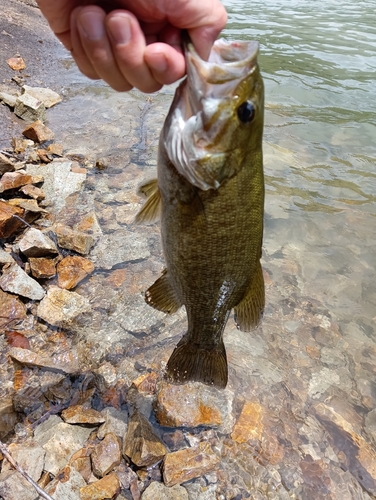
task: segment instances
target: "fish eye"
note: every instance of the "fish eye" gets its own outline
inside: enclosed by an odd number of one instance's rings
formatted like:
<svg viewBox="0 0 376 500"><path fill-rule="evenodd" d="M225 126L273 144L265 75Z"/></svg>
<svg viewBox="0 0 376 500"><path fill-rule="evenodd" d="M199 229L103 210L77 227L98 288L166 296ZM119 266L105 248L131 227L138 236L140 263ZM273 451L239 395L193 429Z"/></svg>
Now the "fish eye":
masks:
<svg viewBox="0 0 376 500"><path fill-rule="evenodd" d="M238 107L237 112L239 118L241 122L245 123L249 123L250 122L254 119L255 113L255 108L252 102L248 101L245 101Z"/></svg>

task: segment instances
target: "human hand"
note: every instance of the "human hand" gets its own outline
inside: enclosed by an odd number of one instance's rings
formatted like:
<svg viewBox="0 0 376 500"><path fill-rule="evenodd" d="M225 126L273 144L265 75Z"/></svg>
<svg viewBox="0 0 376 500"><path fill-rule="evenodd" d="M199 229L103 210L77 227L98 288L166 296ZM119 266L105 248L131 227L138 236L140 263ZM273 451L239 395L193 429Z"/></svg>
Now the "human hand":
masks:
<svg viewBox="0 0 376 500"><path fill-rule="evenodd" d="M182 29L187 29L193 44L201 57L207 59L213 42L227 22L227 14L220 0L102 0L98 6L98 0L36 0L39 6L55 34L71 53L82 73L92 79L102 79L117 91L127 91L134 87L144 92L155 92L165 84L172 83L185 75L185 60L182 52L180 37Z"/></svg>

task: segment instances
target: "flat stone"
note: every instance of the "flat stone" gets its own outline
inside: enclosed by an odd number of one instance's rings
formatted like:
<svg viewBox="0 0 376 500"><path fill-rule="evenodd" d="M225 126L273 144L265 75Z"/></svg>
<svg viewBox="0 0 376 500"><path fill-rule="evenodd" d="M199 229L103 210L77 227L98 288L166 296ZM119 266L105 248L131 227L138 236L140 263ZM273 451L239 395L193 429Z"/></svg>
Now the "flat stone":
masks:
<svg viewBox="0 0 376 500"><path fill-rule="evenodd" d="M24 92L28 94L42 102L47 109L62 101L62 99L60 95L52 90L48 88L36 87L32 87L25 85L21 88L23 88Z"/></svg>
<svg viewBox="0 0 376 500"><path fill-rule="evenodd" d="M75 469L76 471L80 473L84 480L88 483L92 475L91 462L90 456L92 452L92 448L86 447L88 448L83 448L74 453L69 461L69 465Z"/></svg>
<svg viewBox="0 0 376 500"><path fill-rule="evenodd" d="M72 250L83 255L87 255L94 244L96 240L90 234L84 233L80 231L72 229L62 224L58 223L53 226L53 228L57 237L59 246L63 248Z"/></svg>
<svg viewBox="0 0 376 500"><path fill-rule="evenodd" d="M89 275L94 269L94 264L89 260L79 256L67 256L59 262L57 267L58 277L58 283L59 287L66 289L71 289L77 286L77 284Z"/></svg>
<svg viewBox="0 0 376 500"><path fill-rule="evenodd" d="M46 452L34 439L29 439L21 444L15 443L8 444L8 450L11 456L26 473L36 482L39 480L42 474L44 466L44 461ZM2 472L9 470L14 471L13 467L5 458L2 467Z"/></svg>
<svg viewBox="0 0 376 500"><path fill-rule="evenodd" d="M28 184L32 184L34 178L30 175L20 171L15 172L13 171L9 171L5 172L0 181L0 192L9 191L7 190L15 189Z"/></svg>
<svg viewBox="0 0 376 500"><path fill-rule="evenodd" d="M213 451L209 443L207 442L201 442L198 447L188 448L167 454L164 460L163 469L163 474L164 482L167 486L171 486L182 483L201 476L216 469L219 463L220 459Z"/></svg>
<svg viewBox="0 0 376 500"><path fill-rule="evenodd" d="M54 259L41 257L42 258L30 258L28 259L30 266L31 272L33 276L38 279L48 279L53 277L56 273L56 264Z"/></svg>
<svg viewBox="0 0 376 500"><path fill-rule="evenodd" d="M25 137L34 141L40 143L53 139L54 133L39 120L37 120L24 129L22 133Z"/></svg>
<svg viewBox="0 0 376 500"><path fill-rule="evenodd" d="M19 71L25 69L26 69L26 65L22 57L12 57L7 60L7 62L9 66L12 70Z"/></svg>
<svg viewBox="0 0 376 500"><path fill-rule="evenodd" d="M119 438L114 433L108 433L100 443L95 446L91 456L93 472L97 477L103 477L120 464L121 458L121 443Z"/></svg>
<svg viewBox="0 0 376 500"><path fill-rule="evenodd" d="M59 253L54 242L40 230L34 228L30 228L25 232L23 236L19 242L19 247L21 252L28 257L38 257L55 256Z"/></svg>
<svg viewBox="0 0 376 500"><path fill-rule="evenodd" d="M101 479L81 488L80 491L80 500L100 500L111 499L120 492L121 486L118 478L116 474L113 472Z"/></svg>
<svg viewBox="0 0 376 500"><path fill-rule="evenodd" d="M81 423L82 424L91 424L98 425L106 421L101 413L91 408L87 408L81 405L73 405L63 411L61 415L63 419L66 423L75 424Z"/></svg>
<svg viewBox="0 0 376 500"><path fill-rule="evenodd" d="M10 199L9 202L10 205L15 206L24 210L25 212L24 219L28 222L33 221L37 218L42 214L46 214L48 212L38 205L37 201L33 199L15 198L17 199Z"/></svg>
<svg viewBox="0 0 376 500"><path fill-rule="evenodd" d="M73 373L77 373L79 370L79 364L77 354L72 350L66 353L65 352L58 354L51 355L49 354L39 354L27 349L23 348L12 347L9 352L10 356L22 364L29 366L35 366L43 368L48 368L61 371L68 374Z"/></svg>
<svg viewBox="0 0 376 500"><path fill-rule="evenodd" d="M106 434L110 433L114 434L120 438L124 437L127 430L128 420L128 416L127 412L123 410L119 410L113 407L107 407L100 412L105 420L104 422L98 430L97 435L98 439L103 439Z"/></svg>
<svg viewBox="0 0 376 500"><path fill-rule="evenodd" d="M162 483L156 482L152 482L146 489L141 496L142 500L188 500L189 498L187 490L183 487L179 485L176 485L172 487L167 487Z"/></svg>
<svg viewBox="0 0 376 500"><path fill-rule="evenodd" d="M124 438L123 454L131 459L133 463L140 467L150 466L156 463L166 455L167 449L163 443L154 432L151 425L142 414L136 411L129 421L127 432Z"/></svg>
<svg viewBox="0 0 376 500"><path fill-rule="evenodd" d="M71 425L53 420L50 425L42 427L42 426L37 427L34 432L34 438L46 451L46 453L44 469L49 472L55 475L64 467L65 467L74 453L84 445L92 431L92 428L86 428L76 425Z"/></svg>
<svg viewBox="0 0 376 500"><path fill-rule="evenodd" d="M76 293L61 289L55 286L50 286L44 299L42 300L37 309L37 315L45 321L54 326L61 325L67 325L78 316L83 313L90 311L91 307L88 299Z"/></svg>
<svg viewBox="0 0 376 500"><path fill-rule="evenodd" d="M15 166L14 162L5 155L2 153L0 153L0 175L2 175L7 172L12 172L15 170Z"/></svg>
<svg viewBox="0 0 376 500"><path fill-rule="evenodd" d="M46 493L47 493L54 498L58 499L67 500L81 500L80 493L80 489L85 486L86 486L86 482L82 476L75 468L70 466L65 466L56 476L45 488Z"/></svg>
<svg viewBox="0 0 376 500"><path fill-rule="evenodd" d="M10 326L14 323L20 322L26 318L26 307L16 296L8 294L0 290L0 302L1 306L0 311L0 328L3 328L7 326Z"/></svg>
<svg viewBox="0 0 376 500"><path fill-rule="evenodd" d="M0 473L0 498L7 500L37 500L40 498L39 495L35 489L29 482L24 479L22 475L17 472L13 470L14 471L10 470Z"/></svg>
<svg viewBox="0 0 376 500"><path fill-rule="evenodd" d="M0 100L5 104L12 108L14 108L16 104L17 98L17 96L4 92L0 92Z"/></svg>
<svg viewBox="0 0 376 500"><path fill-rule="evenodd" d="M18 116L26 121L34 121L36 120L41 123L46 120L46 109L43 103L39 100L32 96L28 94L22 94L21 96L17 97L16 102L14 109L14 113ZM35 140L32 136L27 135L28 138Z"/></svg>
<svg viewBox="0 0 376 500"><path fill-rule="evenodd" d="M26 195L27 196L36 200L39 201L43 200L45 197L43 190L31 184L27 184L29 185L22 186L19 191Z"/></svg>
<svg viewBox="0 0 376 500"><path fill-rule="evenodd" d="M27 275L25 271L16 263L15 263L3 270L3 273L0 279L0 287L5 291L20 295L23 297L29 298L33 300L40 300L45 296L45 291L34 279Z"/></svg>
<svg viewBox="0 0 376 500"><path fill-rule="evenodd" d="M24 214L24 210L18 207L11 206L10 204L4 201L0 200L0 238L7 238L14 234L20 227L24 226L24 222L16 217L20 217L22 218Z"/></svg>
<svg viewBox="0 0 376 500"><path fill-rule="evenodd" d="M260 440L262 435L263 428L262 417L263 412L260 404L248 401L244 405L239 417L231 434L231 438L238 443L243 443L249 440Z"/></svg>
<svg viewBox="0 0 376 500"><path fill-rule="evenodd" d="M0 265L9 264L11 264L15 262L15 261L11 254L7 252L0 247Z"/></svg>

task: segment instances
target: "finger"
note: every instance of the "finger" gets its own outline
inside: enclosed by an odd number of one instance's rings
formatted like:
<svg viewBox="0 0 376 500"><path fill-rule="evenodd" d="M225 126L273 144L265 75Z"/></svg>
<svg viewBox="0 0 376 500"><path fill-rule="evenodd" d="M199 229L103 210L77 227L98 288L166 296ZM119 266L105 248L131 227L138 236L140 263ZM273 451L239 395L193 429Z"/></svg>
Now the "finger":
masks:
<svg viewBox="0 0 376 500"><path fill-rule="evenodd" d="M149 68L155 80L161 84L170 84L183 77L185 73L185 59L180 49L180 51L173 47L164 43L154 43L147 46L145 52L145 61Z"/></svg>
<svg viewBox="0 0 376 500"><path fill-rule="evenodd" d="M118 67L112 52L112 48L107 35L105 24L106 14L104 10L97 6L89 6L80 9L76 15L76 23L79 34L82 48L95 73L113 88L118 91L127 91L133 87L124 77Z"/></svg>
<svg viewBox="0 0 376 500"><path fill-rule="evenodd" d="M71 54L75 61L80 71L86 76L91 79L100 79L89 59L86 54L81 42L81 38L80 33L78 29L77 22L77 17L81 8L77 8L72 12L70 29L71 33L71 46L72 44Z"/></svg>
<svg viewBox="0 0 376 500"><path fill-rule="evenodd" d="M162 86L154 77L152 72L145 61L144 56L146 44L144 35L135 16L129 12L125 11L114 11L107 15L106 25L112 47L112 50L120 70L126 80L135 87L144 92L149 93L159 90Z"/></svg>

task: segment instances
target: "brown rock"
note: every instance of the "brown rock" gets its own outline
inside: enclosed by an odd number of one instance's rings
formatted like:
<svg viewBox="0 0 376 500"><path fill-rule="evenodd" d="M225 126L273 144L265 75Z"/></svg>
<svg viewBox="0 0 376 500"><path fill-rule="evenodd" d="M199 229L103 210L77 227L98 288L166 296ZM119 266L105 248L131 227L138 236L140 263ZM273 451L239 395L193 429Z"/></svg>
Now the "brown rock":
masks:
<svg viewBox="0 0 376 500"><path fill-rule="evenodd" d="M91 456L92 464L93 471L95 475L102 477L109 473L112 469L120 464L121 458L121 443L119 439L116 435L112 433L108 433L105 437L100 443L95 446L93 452Z"/></svg>
<svg viewBox="0 0 376 500"><path fill-rule="evenodd" d="M231 438L238 443L243 443L249 440L261 439L263 429L262 418L262 407L258 403L246 402L236 423L232 433Z"/></svg>
<svg viewBox="0 0 376 500"><path fill-rule="evenodd" d="M63 156L63 145L55 143L51 144L47 147L47 149L48 153L58 156Z"/></svg>
<svg viewBox="0 0 376 500"><path fill-rule="evenodd" d="M36 151L40 161L44 163L49 163L51 162L53 158L48 156L49 154L47 150L43 149L37 149L37 151Z"/></svg>
<svg viewBox="0 0 376 500"><path fill-rule="evenodd" d="M0 328L3 328L17 322L21 321L26 318L26 308L24 304L16 297L0 290Z"/></svg>
<svg viewBox="0 0 376 500"><path fill-rule="evenodd" d="M144 416L137 411L136 411L129 421L127 431L124 440L123 454L131 459L133 463L140 467L153 465L164 457L167 451L166 447L154 432L151 426Z"/></svg>
<svg viewBox="0 0 376 500"><path fill-rule="evenodd" d="M105 280L107 285L115 289L120 288L126 279L127 275L127 270L125 269L119 269L112 271Z"/></svg>
<svg viewBox="0 0 376 500"><path fill-rule="evenodd" d="M89 260L79 256L67 256L60 262L57 267L58 277L58 283L59 287L66 289L71 289L75 287L81 281L89 275L94 269L94 264Z"/></svg>
<svg viewBox="0 0 376 500"><path fill-rule="evenodd" d="M116 474L113 472L101 479L81 488L80 489L80 494L81 500L100 500L111 499L120 492L121 486L118 478Z"/></svg>
<svg viewBox="0 0 376 500"><path fill-rule="evenodd" d="M182 483L201 476L216 469L217 466L220 460L217 455L213 452L209 442L202 442L198 447L188 448L167 454L164 460L163 471L164 482L167 486L171 486Z"/></svg>
<svg viewBox="0 0 376 500"><path fill-rule="evenodd" d="M23 173L25 172L16 171L18 172L6 172L2 177L0 181L0 192L18 188L27 184L32 184L33 180L33 176Z"/></svg>
<svg viewBox="0 0 376 500"><path fill-rule="evenodd" d="M143 393L154 394L156 391L156 384L159 377L159 375L155 372L151 372L149 373L143 374L133 381L133 385L137 388L138 392Z"/></svg>
<svg viewBox="0 0 376 500"><path fill-rule="evenodd" d="M19 71L25 69L26 69L26 65L24 61L21 57L14 57L9 59L8 58L7 62L9 66L12 70Z"/></svg>
<svg viewBox="0 0 376 500"><path fill-rule="evenodd" d="M18 347L26 349L30 349L30 343L27 337L20 332L18 331L7 330L9 331L5 331L5 337L9 346L14 347Z"/></svg>
<svg viewBox="0 0 376 500"><path fill-rule="evenodd" d="M49 323L56 326L61 325L68 325L78 316L91 310L91 306L88 299L74 292L68 291L55 286L50 286L47 291L47 295L37 308L37 315Z"/></svg>
<svg viewBox="0 0 376 500"><path fill-rule="evenodd" d="M13 207L8 203L0 200L0 238L8 238L17 231L20 227L24 225L23 221L19 220L16 216L23 218L24 210L17 207Z"/></svg>
<svg viewBox="0 0 376 500"><path fill-rule="evenodd" d="M81 405L75 405L71 406L62 412L61 416L66 423L75 424L101 424L106 420L101 413L93 409L85 407Z"/></svg>
<svg viewBox="0 0 376 500"><path fill-rule="evenodd" d="M55 224L54 228L58 241L59 246L63 248L73 250L79 253L84 255L88 254L95 241L91 235L72 229L62 224L58 223L59 224Z"/></svg>
<svg viewBox="0 0 376 500"><path fill-rule="evenodd" d="M15 168L14 162L5 155L1 153L0 154L0 175L1 175L7 172L12 172L16 169Z"/></svg>
<svg viewBox="0 0 376 500"><path fill-rule="evenodd" d="M27 196L28 196L38 201L44 200L45 196L43 190L31 184L29 184L22 187L18 190Z"/></svg>
<svg viewBox="0 0 376 500"><path fill-rule="evenodd" d="M27 140L29 139L24 139L13 137L11 142L13 149L16 154L21 153L23 153L27 147L33 145L33 141Z"/></svg>
<svg viewBox="0 0 376 500"><path fill-rule="evenodd" d="M54 133L39 120L38 120L33 123L23 130L22 134L26 137L36 142L42 143L42 142L50 140L54 138Z"/></svg>
<svg viewBox="0 0 376 500"><path fill-rule="evenodd" d="M90 456L93 450L92 448L81 448L80 450L73 454L69 462L69 465L74 468L78 472L79 472L86 482L88 482L92 474L91 465L91 461Z"/></svg>
<svg viewBox="0 0 376 500"><path fill-rule="evenodd" d="M29 258L29 262L32 275L36 278L41 279L48 279L53 277L56 273L56 264L54 259L51 259L42 257L40 258Z"/></svg>

